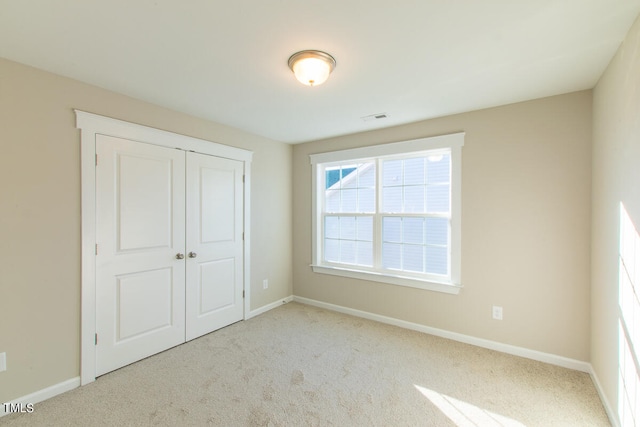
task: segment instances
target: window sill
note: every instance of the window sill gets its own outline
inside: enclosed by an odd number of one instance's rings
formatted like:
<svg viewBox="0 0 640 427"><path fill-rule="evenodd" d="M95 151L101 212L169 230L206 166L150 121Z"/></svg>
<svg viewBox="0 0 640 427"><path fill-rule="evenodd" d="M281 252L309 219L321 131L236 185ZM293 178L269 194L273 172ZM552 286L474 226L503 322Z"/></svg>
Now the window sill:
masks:
<svg viewBox="0 0 640 427"><path fill-rule="evenodd" d="M355 270L345 268L311 265L313 272L318 273L345 277L378 282L421 289L457 295L463 287L453 283L430 281L407 277Z"/></svg>

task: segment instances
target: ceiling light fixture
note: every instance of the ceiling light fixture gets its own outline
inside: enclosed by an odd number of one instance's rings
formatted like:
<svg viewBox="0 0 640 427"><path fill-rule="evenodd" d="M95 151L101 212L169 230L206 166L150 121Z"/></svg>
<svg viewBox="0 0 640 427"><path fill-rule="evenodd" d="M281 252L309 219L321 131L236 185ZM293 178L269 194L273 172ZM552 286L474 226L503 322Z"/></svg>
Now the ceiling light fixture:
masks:
<svg viewBox="0 0 640 427"><path fill-rule="evenodd" d="M322 84L326 81L336 65L335 59L330 55L324 52L315 50L305 50L296 53L291 56L288 61L289 68L293 71L298 81L306 85L315 86Z"/></svg>

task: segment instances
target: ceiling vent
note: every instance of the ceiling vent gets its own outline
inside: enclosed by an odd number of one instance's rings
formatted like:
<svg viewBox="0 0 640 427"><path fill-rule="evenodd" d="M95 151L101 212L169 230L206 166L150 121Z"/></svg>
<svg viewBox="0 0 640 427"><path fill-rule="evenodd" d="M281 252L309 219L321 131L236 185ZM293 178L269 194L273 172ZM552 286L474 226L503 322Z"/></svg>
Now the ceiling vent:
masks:
<svg viewBox="0 0 640 427"><path fill-rule="evenodd" d="M362 120L366 122L367 121L378 120L387 118L389 116L385 113L378 113L376 114L369 115L367 116L361 117Z"/></svg>

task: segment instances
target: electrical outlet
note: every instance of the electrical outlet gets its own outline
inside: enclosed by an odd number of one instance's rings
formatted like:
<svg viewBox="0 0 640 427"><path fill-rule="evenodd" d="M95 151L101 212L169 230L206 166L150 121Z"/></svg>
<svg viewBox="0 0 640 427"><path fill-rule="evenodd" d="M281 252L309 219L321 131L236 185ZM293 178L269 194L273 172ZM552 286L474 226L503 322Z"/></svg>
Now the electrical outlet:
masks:
<svg viewBox="0 0 640 427"><path fill-rule="evenodd" d="M263 282L263 289L268 289L269 286L268 279L264 279Z"/></svg>
<svg viewBox="0 0 640 427"><path fill-rule="evenodd" d="M5 371L6 371L7 367L6 366L6 353L4 352L2 353L0 353L0 372Z"/></svg>
<svg viewBox="0 0 640 427"><path fill-rule="evenodd" d="M493 319L498 320L502 320L503 318L503 308L500 306L493 306L492 311L492 315Z"/></svg>

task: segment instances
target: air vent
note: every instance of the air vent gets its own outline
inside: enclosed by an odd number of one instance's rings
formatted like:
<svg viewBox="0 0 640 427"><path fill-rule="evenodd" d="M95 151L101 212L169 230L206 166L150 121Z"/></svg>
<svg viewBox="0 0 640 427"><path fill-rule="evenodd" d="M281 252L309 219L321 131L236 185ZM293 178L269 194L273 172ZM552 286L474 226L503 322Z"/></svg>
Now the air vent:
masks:
<svg viewBox="0 0 640 427"><path fill-rule="evenodd" d="M385 113L376 113L378 114L374 114L362 117L360 118L364 121L368 121L384 119L388 117L389 116Z"/></svg>

